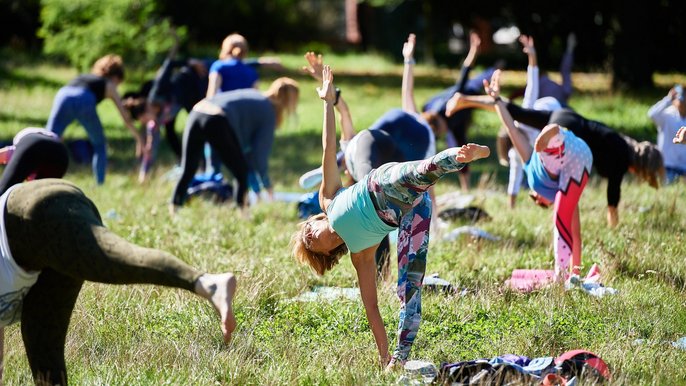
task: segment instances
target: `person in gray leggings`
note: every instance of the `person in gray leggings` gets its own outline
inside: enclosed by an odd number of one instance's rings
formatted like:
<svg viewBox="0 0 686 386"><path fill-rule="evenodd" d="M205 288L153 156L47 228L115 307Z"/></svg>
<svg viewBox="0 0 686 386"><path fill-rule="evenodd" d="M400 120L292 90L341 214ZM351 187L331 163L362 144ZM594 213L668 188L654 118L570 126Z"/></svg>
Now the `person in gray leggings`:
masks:
<svg viewBox="0 0 686 386"><path fill-rule="evenodd" d="M224 340L228 342L236 325L232 304L237 281L232 273L210 274L201 272L168 253L135 245L119 237L104 227L98 210L79 188L67 181L56 179L43 179L12 186L0 199L3 215L0 219L0 337L4 326L21 320L21 332L32 375L37 384L68 384L64 349L70 317L83 282L89 281L113 284L151 284L185 289L207 299L219 313Z"/></svg>

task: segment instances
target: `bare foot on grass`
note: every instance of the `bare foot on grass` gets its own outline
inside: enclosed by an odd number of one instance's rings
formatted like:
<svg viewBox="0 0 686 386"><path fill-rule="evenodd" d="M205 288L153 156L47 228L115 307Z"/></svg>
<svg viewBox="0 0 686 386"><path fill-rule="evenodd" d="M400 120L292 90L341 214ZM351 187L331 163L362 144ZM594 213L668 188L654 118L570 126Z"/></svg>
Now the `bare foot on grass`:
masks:
<svg viewBox="0 0 686 386"><path fill-rule="evenodd" d="M224 273L222 274L204 274L196 281L196 293L201 296L209 300L220 315L221 321L221 328L224 338L225 344L230 342L232 333L235 329L237 324L232 309L232 304L235 293L237 282L235 276L231 273Z"/></svg>
<svg viewBox="0 0 686 386"><path fill-rule="evenodd" d="M460 147L457 154L456 159L458 162L465 163L471 162L480 159L488 157L490 154L490 149L486 146L470 143Z"/></svg>

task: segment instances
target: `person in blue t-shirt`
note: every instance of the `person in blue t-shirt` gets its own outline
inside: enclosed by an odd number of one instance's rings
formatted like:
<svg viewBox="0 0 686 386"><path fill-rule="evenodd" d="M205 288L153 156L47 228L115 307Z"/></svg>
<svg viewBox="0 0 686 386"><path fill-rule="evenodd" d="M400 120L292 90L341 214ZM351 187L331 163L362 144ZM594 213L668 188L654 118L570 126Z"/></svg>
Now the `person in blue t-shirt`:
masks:
<svg viewBox="0 0 686 386"><path fill-rule="evenodd" d="M246 60L248 49L248 42L242 35L236 33L228 35L224 40L219 55L219 59L212 64L209 70L209 77L206 97L211 97L220 92L223 92L246 88L256 88L256 83L259 79L259 75L255 68L256 66L280 70L284 68L277 58L265 57L261 57L255 60Z"/></svg>
<svg viewBox="0 0 686 386"><path fill-rule="evenodd" d="M322 86L317 91L324 104L324 122L322 136L323 152L322 163L323 177L319 192L320 205L324 212L301 223L292 240L293 253L300 262L309 265L319 276L333 268L348 250L357 273L361 295L369 324L375 339L382 365L391 368L406 361L418 330L421 318L421 287L426 265L431 217L431 202L427 190L443 176L461 169L467 163L490 155L488 147L475 144L449 149L425 160L399 163L387 163L373 170L360 181L348 188L343 188L336 158L337 153L334 105L336 97L333 82L333 75L329 66L324 66ZM401 304L397 346L390 357L386 330L378 308L376 288L376 271L375 252L381 240L390 232L399 227L398 244L398 294Z"/></svg>

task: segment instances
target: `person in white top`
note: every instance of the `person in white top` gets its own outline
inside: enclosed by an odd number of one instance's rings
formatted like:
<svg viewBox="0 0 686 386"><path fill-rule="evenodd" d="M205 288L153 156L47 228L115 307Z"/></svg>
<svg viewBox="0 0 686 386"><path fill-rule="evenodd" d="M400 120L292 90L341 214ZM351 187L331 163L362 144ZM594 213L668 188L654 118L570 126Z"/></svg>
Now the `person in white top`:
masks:
<svg viewBox="0 0 686 386"><path fill-rule="evenodd" d="M525 35L521 35L519 40L523 47L523 52L527 54L528 58L527 77L527 83L522 104L522 107L537 110L555 111L562 108L561 103L555 98L550 96L544 97L539 99L539 70L533 37ZM523 163L513 146L508 152L509 164L510 171L507 191L511 208L515 208L516 198L522 184L524 174L523 169ZM526 136L532 146L540 132L540 130L525 124L515 121L515 123Z"/></svg>
<svg viewBox="0 0 686 386"><path fill-rule="evenodd" d="M675 85L662 100L659 101L649 109L648 115L656 125L658 130L657 141L657 145L663 156L666 173L666 183L674 182L678 177L686 175L686 148L682 147L672 140L677 136L678 131L682 126L686 126L686 98L684 94L682 85Z"/></svg>

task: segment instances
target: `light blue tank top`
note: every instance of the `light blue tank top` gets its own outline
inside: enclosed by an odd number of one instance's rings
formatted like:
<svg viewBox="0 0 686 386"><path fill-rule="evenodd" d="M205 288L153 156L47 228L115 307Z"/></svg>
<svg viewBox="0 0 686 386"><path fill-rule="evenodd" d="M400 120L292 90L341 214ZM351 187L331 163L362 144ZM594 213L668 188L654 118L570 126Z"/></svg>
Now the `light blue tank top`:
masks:
<svg viewBox="0 0 686 386"><path fill-rule="evenodd" d="M328 206L327 213L331 226L343 240L352 253L356 253L379 243L385 236L397 228L383 222L377 214L367 187L369 174L360 181L349 188L340 190Z"/></svg>

